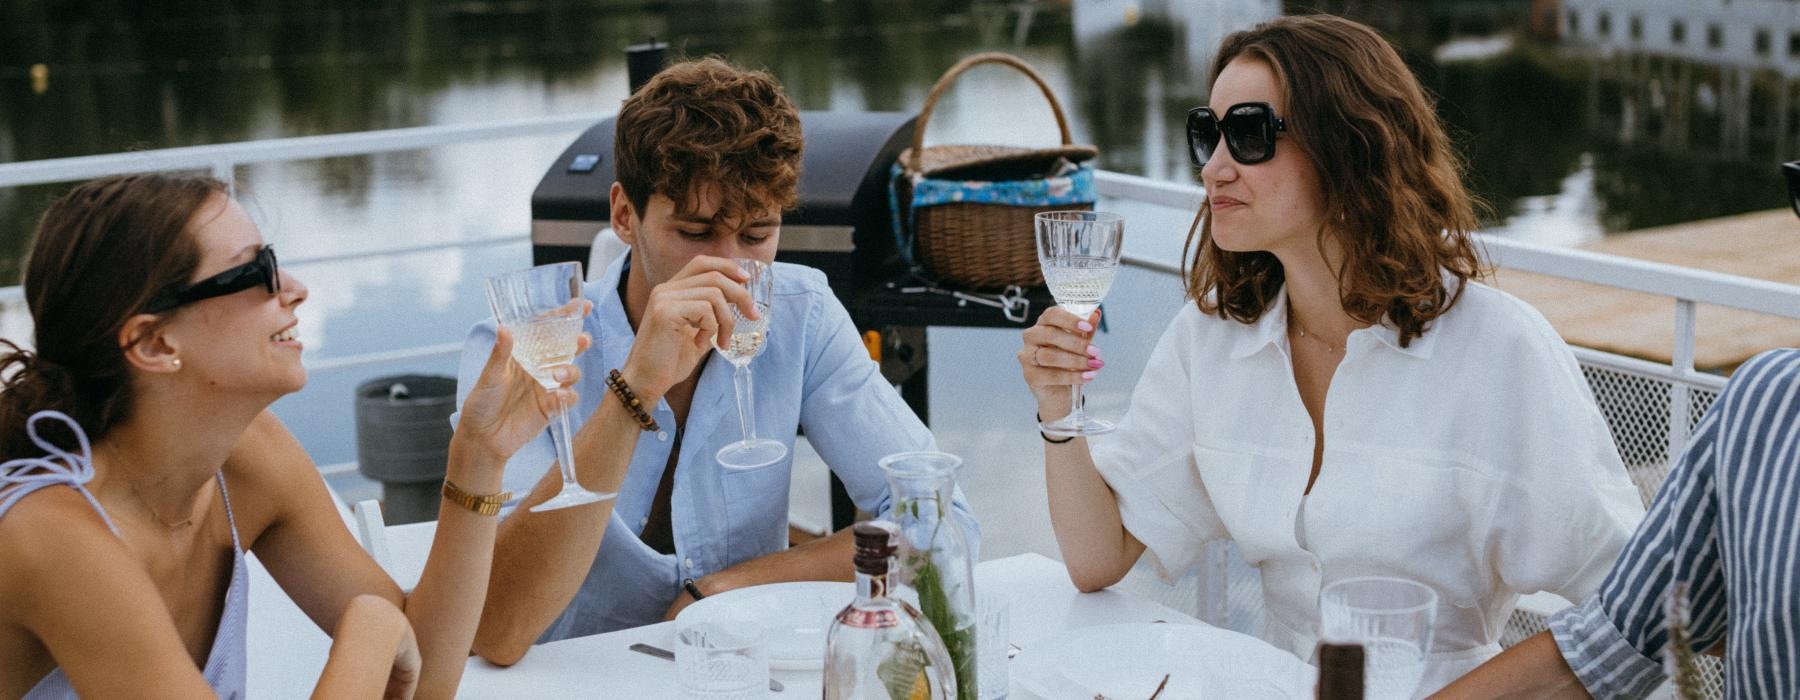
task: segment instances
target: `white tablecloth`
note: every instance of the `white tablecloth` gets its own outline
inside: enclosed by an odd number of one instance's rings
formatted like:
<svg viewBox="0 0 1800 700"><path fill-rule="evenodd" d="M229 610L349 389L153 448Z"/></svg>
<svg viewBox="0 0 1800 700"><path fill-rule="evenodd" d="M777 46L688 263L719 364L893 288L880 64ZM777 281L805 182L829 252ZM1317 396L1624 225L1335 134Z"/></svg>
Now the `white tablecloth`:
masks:
<svg viewBox="0 0 1800 700"><path fill-rule="evenodd" d="M518 664L505 669L472 657L463 677L460 698L537 698L560 697L673 698L679 696L674 663L627 650L631 644L641 642L672 649L672 623L665 623L535 646ZM1060 563L1034 553L980 563L977 568L977 587L1007 591L1010 599L1010 634L1012 643L1029 650L1033 642L1065 630L1106 624L1164 621L1171 623L1204 624L1189 616L1159 604L1110 590L1086 594L1077 593ZM250 627L249 696L255 698L306 697L325 661L328 639L294 607L259 565L253 568ZM413 538L428 544L429 529L394 532L396 578L409 588L422 565L421 556L402 553L425 551ZM805 699L821 697L821 683L817 672L775 671L773 676L786 685L785 691L770 697ZM1306 686L1309 669L1296 658L1294 668L1297 685ZM1265 645L1252 637L1239 635L1243 645ZM1014 697L1023 697L1016 680Z"/></svg>

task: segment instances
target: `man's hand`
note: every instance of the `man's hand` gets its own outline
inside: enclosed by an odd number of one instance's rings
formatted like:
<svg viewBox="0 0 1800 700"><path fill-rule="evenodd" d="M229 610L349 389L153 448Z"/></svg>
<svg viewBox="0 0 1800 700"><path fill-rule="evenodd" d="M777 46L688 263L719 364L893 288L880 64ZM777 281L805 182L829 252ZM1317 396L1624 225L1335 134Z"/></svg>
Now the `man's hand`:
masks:
<svg viewBox="0 0 1800 700"><path fill-rule="evenodd" d="M730 307L737 306L749 319L758 317L752 298L745 286L746 275L729 259L698 255L672 279L656 286L652 291L629 356L622 371L633 389L641 396L661 397L673 386L690 376L713 346L715 337L729 337L734 320Z"/></svg>
<svg viewBox="0 0 1800 700"><path fill-rule="evenodd" d="M672 621L684 609L697 601L684 589L678 593L665 614L664 621ZM695 581L695 587L700 589L703 595L709 596L731 590L732 586L720 583L716 576L700 578Z"/></svg>

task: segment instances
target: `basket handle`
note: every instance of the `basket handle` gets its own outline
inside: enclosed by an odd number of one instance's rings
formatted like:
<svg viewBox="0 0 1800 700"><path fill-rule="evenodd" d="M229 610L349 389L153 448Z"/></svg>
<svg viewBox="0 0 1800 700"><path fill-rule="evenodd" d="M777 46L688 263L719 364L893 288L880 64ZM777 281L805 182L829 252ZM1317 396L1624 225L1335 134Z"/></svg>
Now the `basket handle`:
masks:
<svg viewBox="0 0 1800 700"><path fill-rule="evenodd" d="M1023 73L1035 83L1045 97L1053 112L1059 129L1062 146L1072 145L1072 138L1067 119L1058 99L1043 78L1022 59L1004 52L986 52L964 58L947 71L934 85L919 114L915 128L908 166L912 172L921 171L924 135L930 115L941 96L961 74L978 65L996 63L1012 67Z"/></svg>

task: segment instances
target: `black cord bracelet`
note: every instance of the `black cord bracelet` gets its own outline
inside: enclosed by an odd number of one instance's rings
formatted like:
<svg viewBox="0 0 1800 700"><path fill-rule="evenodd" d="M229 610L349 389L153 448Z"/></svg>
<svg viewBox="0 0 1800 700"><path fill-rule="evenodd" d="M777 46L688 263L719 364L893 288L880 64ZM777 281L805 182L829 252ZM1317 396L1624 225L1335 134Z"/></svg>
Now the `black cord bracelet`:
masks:
<svg viewBox="0 0 1800 700"><path fill-rule="evenodd" d="M1073 440L1075 436L1067 436L1060 439L1053 439L1040 429L1040 436L1047 444L1064 444ZM1040 426L1042 422L1041 415L1034 414Z"/></svg>
<svg viewBox="0 0 1800 700"><path fill-rule="evenodd" d="M706 597L699 589L693 578L685 578L682 583L683 587L690 596L696 601L698 601Z"/></svg>

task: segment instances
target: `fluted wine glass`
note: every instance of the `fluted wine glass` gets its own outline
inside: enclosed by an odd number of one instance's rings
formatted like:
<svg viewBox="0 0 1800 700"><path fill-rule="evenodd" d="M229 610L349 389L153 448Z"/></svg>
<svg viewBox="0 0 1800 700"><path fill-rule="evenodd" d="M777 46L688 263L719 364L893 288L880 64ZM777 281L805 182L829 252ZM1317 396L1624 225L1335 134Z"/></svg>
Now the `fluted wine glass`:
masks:
<svg viewBox="0 0 1800 700"><path fill-rule="evenodd" d="M583 329L585 305L580 293L582 270L580 262L564 262L500 274L487 278L487 295L496 320L513 333L512 359L546 389L556 389L559 385L552 375L553 368L571 363L578 350L579 337ZM590 492L577 482L571 443L571 433L567 409L562 409L551 424L551 435L558 457L563 485L557 496L530 508L534 512L564 508L613 499L617 494Z"/></svg>
<svg viewBox="0 0 1800 700"><path fill-rule="evenodd" d="M759 316L754 321L748 318L735 306L731 307L734 318L733 331L728 339L715 339L715 347L734 367L735 392L743 438L720 449L715 456L723 466L733 469L749 469L773 464L787 455L787 447L779 441L757 437L755 433L755 402L750 363L765 348L770 328L771 298L775 271L770 263L748 258L734 258L735 262L748 278L745 283Z"/></svg>
<svg viewBox="0 0 1800 700"><path fill-rule="evenodd" d="M1110 288L1118 266L1122 249L1123 217L1115 213L1087 211L1056 211L1036 214L1034 220L1039 259L1049 290L1061 308L1084 320L1097 309ZM1045 434L1063 437L1076 437L1103 434L1115 429L1112 422L1091 417L1084 410L1081 383L1071 385L1071 408L1068 415L1041 423L1040 428Z"/></svg>

